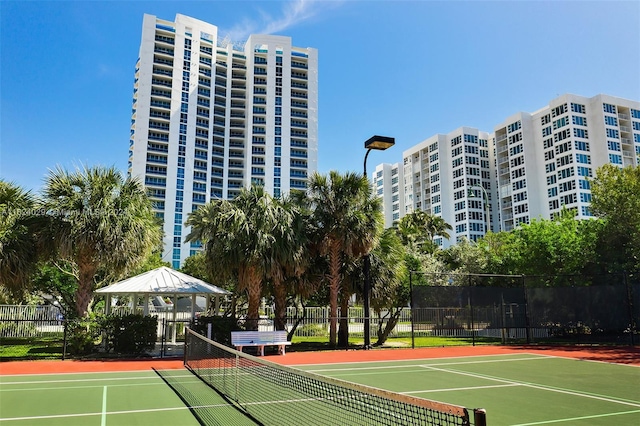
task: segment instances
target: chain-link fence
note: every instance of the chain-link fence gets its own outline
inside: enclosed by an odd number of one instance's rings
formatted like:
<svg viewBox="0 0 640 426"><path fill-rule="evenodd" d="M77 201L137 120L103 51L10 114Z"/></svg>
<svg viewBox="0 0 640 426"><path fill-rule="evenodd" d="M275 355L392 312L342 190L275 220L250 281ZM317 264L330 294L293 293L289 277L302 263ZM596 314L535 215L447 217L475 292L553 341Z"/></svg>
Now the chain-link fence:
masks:
<svg viewBox="0 0 640 426"><path fill-rule="evenodd" d="M515 276L481 275L425 274L411 272L411 306L412 338L428 336L465 337L477 341L499 339L503 344L509 341L538 342L553 342L637 344L639 340L637 326L640 321L640 283L634 277L624 274L553 276ZM445 282L451 285L438 285Z"/></svg>

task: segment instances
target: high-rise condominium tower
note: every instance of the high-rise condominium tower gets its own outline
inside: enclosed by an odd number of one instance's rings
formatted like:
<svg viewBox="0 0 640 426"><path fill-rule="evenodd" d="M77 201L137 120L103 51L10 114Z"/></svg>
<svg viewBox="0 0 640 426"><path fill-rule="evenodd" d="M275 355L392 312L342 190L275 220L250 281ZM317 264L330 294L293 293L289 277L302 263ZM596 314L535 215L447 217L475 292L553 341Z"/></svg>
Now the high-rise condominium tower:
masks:
<svg viewBox="0 0 640 426"><path fill-rule="evenodd" d="M475 241L484 235L492 226L494 218L491 212L492 189L493 153L490 148L489 134L474 128L461 127L448 134L437 134L403 152L404 173L404 212L400 215L421 210L442 218L454 228L449 234L451 238L447 240L439 236L434 239L438 245L446 247L463 238Z"/></svg>
<svg viewBox="0 0 640 426"><path fill-rule="evenodd" d="M540 218L550 219L559 214L563 208L573 210L579 219L593 217L590 211L591 195L589 178L593 177L597 168L608 163L621 167L638 166L640 155L640 102L633 101L606 95L599 95L589 98L570 94L566 94L551 101L548 105L533 113L517 113L495 127L495 143L498 197L495 207L499 209L500 229L507 231L522 223L529 223L531 219Z"/></svg>
<svg viewBox="0 0 640 426"><path fill-rule="evenodd" d="M595 176L596 169L606 163L621 167L640 166L640 102L602 94L589 98L568 93L550 101L548 105L533 113L518 112L495 126L492 134L464 126L446 135L437 134L404 151L404 204L399 204L398 189L393 187L394 167L388 164L378 165L374 178L378 195L382 196L387 228L408 213L419 210L441 217L453 227L449 241L437 236L435 242L446 248L462 238L476 241L488 231L507 231L535 219L553 219L563 208L574 211L578 219L590 218L591 191L589 179Z"/></svg>
<svg viewBox="0 0 640 426"><path fill-rule="evenodd" d="M318 63L316 49L292 47L290 37L265 35L252 35L241 45L219 38L217 26L178 14L173 22L158 19L154 16L144 14L139 58L136 64L128 171L130 175L140 177L151 194L157 214L163 221L164 237L163 259L177 268L188 257L199 249L197 243L184 243L189 230L183 225L189 213L213 199L233 199L242 189L254 184L261 185L272 195L279 196L293 189L305 189L307 176L317 170L317 145Z"/></svg>

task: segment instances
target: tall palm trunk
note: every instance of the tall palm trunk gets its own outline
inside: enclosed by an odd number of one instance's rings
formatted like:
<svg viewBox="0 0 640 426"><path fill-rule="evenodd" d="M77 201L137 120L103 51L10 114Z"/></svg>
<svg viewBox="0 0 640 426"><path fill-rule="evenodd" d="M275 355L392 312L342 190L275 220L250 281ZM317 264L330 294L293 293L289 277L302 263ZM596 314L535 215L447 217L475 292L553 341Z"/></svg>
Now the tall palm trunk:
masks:
<svg viewBox="0 0 640 426"><path fill-rule="evenodd" d="M343 294L341 298L340 317L339 323L338 340L338 346L348 348L349 330L348 316L349 310L349 294Z"/></svg>
<svg viewBox="0 0 640 426"><path fill-rule="evenodd" d="M285 330L286 318L286 288L281 280L274 280L274 288L275 310L275 315L274 324L276 330Z"/></svg>
<svg viewBox="0 0 640 426"><path fill-rule="evenodd" d="M341 276L340 272L341 268L340 249L340 245L338 241L332 241L329 253L329 263L330 301L330 345L335 347L337 342L337 327L338 305L338 301L340 290L340 282Z"/></svg>
<svg viewBox="0 0 640 426"><path fill-rule="evenodd" d="M86 316L90 304L93 297L94 283L94 279L97 269L92 262L83 262L78 264L78 288L76 292L76 312L79 318Z"/></svg>
<svg viewBox="0 0 640 426"><path fill-rule="evenodd" d="M249 267L245 272L246 288L248 295L248 308L246 324L245 326L247 330L258 330L259 313L261 294L262 296L262 281L260 276L254 268Z"/></svg>

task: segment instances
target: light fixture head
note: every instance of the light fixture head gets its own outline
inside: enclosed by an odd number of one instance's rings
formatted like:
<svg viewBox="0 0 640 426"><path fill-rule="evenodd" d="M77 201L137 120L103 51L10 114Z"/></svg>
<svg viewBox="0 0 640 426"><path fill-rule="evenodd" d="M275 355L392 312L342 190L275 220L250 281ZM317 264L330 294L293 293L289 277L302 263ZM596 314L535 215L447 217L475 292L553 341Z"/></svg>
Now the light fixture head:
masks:
<svg viewBox="0 0 640 426"><path fill-rule="evenodd" d="M365 149L385 150L389 148L395 144L395 138L391 137L381 136L375 135L370 138L366 141L364 145Z"/></svg>

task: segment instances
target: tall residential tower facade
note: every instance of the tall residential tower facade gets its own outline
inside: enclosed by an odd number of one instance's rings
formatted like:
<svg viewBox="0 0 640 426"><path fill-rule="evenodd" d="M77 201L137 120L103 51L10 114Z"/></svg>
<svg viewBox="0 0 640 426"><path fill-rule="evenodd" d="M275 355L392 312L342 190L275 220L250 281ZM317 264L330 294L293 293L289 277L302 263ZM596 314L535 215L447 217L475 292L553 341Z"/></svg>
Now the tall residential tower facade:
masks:
<svg viewBox="0 0 640 426"><path fill-rule="evenodd" d="M316 49L293 47L289 36L253 35L241 46L219 38L216 26L179 14L173 23L144 14L140 49L135 74L128 171L130 175L140 177L149 191L157 214L163 221L164 239L163 259L177 269L185 259L200 249L197 243L186 243L185 238L189 231L184 225L189 213L213 199L233 199L241 189L257 184L276 197L295 189L305 189L307 176L317 171L318 108L318 57Z"/></svg>
<svg viewBox="0 0 640 426"><path fill-rule="evenodd" d="M590 210L591 196L589 179L595 176L596 169L607 163L622 167L639 165L640 151L640 103L607 95L599 95L589 98L570 94L566 94L551 101L548 105L533 113L519 113L508 118L494 129L497 170L496 181L499 195L495 207L499 209L500 229L508 231L522 223L529 223L531 219L540 218L550 219L558 215L563 208L575 211L578 220L593 217Z"/></svg>
<svg viewBox="0 0 640 426"><path fill-rule="evenodd" d="M441 217L452 226L451 239L447 240L437 236L434 241L439 245L445 247L463 238L475 241L484 235L491 226L493 216L490 211L492 188L493 155L489 143L489 134L474 128L462 127L447 134L437 134L403 152L404 178L404 213L421 210Z"/></svg>
<svg viewBox="0 0 640 426"><path fill-rule="evenodd" d="M488 231L507 231L538 218L553 219L565 208L574 211L578 219L590 219L591 192L589 178L594 177L597 168L607 163L621 167L640 166L640 102L601 94L590 98L568 93L550 101L548 105L532 113L518 112L494 127L493 134L464 126L446 135L437 134L403 152L404 174L404 205L399 209L383 197L386 218L393 215L393 222L414 210L422 210L442 218L453 227L450 240L436 239L436 243L444 247L454 244L462 238L475 241ZM385 172L379 174L376 186L386 191L389 187ZM382 171L384 164L375 169Z"/></svg>

